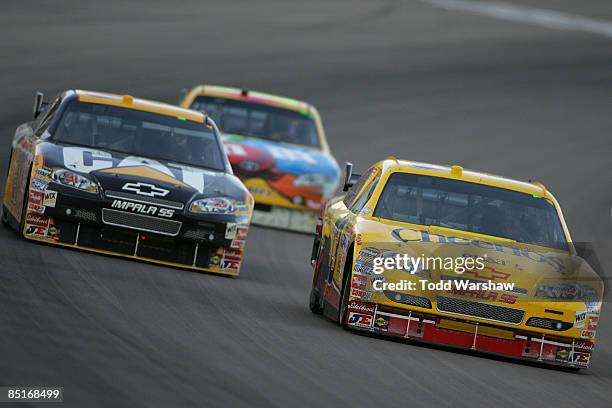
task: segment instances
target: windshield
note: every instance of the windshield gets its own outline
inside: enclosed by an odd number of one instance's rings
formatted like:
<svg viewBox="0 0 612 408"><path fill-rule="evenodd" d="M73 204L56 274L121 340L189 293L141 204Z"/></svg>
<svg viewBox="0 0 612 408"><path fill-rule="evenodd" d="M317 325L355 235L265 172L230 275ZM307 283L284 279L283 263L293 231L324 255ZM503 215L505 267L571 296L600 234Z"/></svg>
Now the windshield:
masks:
<svg viewBox="0 0 612 408"><path fill-rule="evenodd" d="M320 147L319 139L314 120L308 115L294 111L250 102L203 96L199 96L193 102L191 109L203 111L213 119L224 133L240 135L312 147Z"/></svg>
<svg viewBox="0 0 612 408"><path fill-rule="evenodd" d="M53 141L115 151L132 155L224 171L225 167L221 149L212 128L204 124L176 117L112 106L72 101L67 107L53 135Z"/></svg>
<svg viewBox="0 0 612 408"><path fill-rule="evenodd" d="M544 198L500 188L455 180L405 173L393 173L389 179L378 202L374 216L386 219L430 226L438 226L510 239L519 242L563 249L567 249L567 243L555 206Z"/></svg>

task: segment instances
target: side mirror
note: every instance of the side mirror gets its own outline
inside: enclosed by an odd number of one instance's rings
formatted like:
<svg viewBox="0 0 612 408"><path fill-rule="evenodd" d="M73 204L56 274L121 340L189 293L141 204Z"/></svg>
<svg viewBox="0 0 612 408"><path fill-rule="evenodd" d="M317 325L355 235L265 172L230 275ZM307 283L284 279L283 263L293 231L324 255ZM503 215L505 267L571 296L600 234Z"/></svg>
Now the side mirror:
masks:
<svg viewBox="0 0 612 408"><path fill-rule="evenodd" d="M353 174L352 170L353 166L351 162L345 162L345 169L344 180L343 191L348 191L357 181L360 177L361 176L357 174Z"/></svg>
<svg viewBox="0 0 612 408"><path fill-rule="evenodd" d="M186 88L181 88L181 89L179 93L179 99L178 101L179 105L181 104L187 95L188 93L188 89Z"/></svg>
<svg viewBox="0 0 612 408"><path fill-rule="evenodd" d="M33 114L34 118L37 118L42 111L43 107L43 101L44 95L41 91L37 91L34 98L33 110Z"/></svg>

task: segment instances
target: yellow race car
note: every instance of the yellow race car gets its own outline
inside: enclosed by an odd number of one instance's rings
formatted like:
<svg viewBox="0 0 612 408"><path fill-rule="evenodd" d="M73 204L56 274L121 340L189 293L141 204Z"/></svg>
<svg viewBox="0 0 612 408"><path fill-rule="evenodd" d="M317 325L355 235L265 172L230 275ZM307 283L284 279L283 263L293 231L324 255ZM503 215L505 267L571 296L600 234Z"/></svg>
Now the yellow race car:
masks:
<svg viewBox="0 0 612 408"><path fill-rule="evenodd" d="M202 111L214 119L220 128L227 153L234 172L245 184L256 200L253 223L268 226L303 232L314 233L316 217L323 203L334 194L340 182L341 174L337 163L330 153L320 116L315 107L307 103L293 99L250 90L208 85L203 85L186 92L180 103L183 107Z"/></svg>
<svg viewBox="0 0 612 408"><path fill-rule="evenodd" d="M558 203L550 192L540 183L519 181L472 171L465 171L459 166L447 167L388 158L375 164L362 177L352 174L352 166L347 163L344 187L347 195L330 200L321 212L312 254L314 273L309 306L314 313L322 313L345 327L385 335L496 354L504 356L577 368L587 367L590 361L602 302L603 282L596 272L577 253Z"/></svg>

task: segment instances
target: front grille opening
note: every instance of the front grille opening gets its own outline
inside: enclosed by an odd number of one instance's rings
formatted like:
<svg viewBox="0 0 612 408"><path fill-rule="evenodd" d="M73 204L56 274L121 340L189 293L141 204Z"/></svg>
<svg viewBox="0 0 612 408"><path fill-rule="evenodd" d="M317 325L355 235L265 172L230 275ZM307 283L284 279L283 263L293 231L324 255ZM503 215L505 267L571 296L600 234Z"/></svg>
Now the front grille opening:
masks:
<svg viewBox="0 0 612 408"><path fill-rule="evenodd" d="M215 239L215 231L210 229L193 228L189 228L184 231L182 235L184 238L199 241L211 241Z"/></svg>
<svg viewBox="0 0 612 408"><path fill-rule="evenodd" d="M568 330L573 327L573 323L566 322L554 319L545 318L537 317L532 317L528 319L526 326L537 327L557 331L563 331Z"/></svg>
<svg viewBox="0 0 612 408"><path fill-rule="evenodd" d="M74 215L73 213L73 217L77 218L82 220L95 222L97 221L97 217L95 212L93 211L80 209L76 209Z"/></svg>
<svg viewBox="0 0 612 408"><path fill-rule="evenodd" d="M413 306L430 309L432 308L431 301L427 298L398 292L385 290L383 292L386 297L391 300L395 302Z"/></svg>
<svg viewBox="0 0 612 408"><path fill-rule="evenodd" d="M110 225L133 229L141 231L156 233L164 235L175 236L179 233L182 223L174 220L168 220L150 216L125 212L111 209L104 208L102 211L102 218L104 223Z"/></svg>
<svg viewBox="0 0 612 408"><path fill-rule="evenodd" d="M441 296L437 296L437 309L442 312L472 317L499 322L514 324L520 324L525 316L525 310L511 308L484 303L453 298Z"/></svg>

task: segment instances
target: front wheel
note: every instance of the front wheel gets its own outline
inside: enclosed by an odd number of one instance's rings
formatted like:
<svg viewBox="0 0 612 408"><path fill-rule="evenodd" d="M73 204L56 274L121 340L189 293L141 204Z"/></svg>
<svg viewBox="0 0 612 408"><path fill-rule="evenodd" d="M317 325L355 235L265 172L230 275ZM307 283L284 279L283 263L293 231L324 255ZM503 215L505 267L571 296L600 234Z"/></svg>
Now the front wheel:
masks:
<svg viewBox="0 0 612 408"><path fill-rule="evenodd" d="M343 328L348 328L346 321L349 297L350 297L350 287L349 278L351 274L350 270L344 272L345 273L339 308L338 313L338 322Z"/></svg>
<svg viewBox="0 0 612 408"><path fill-rule="evenodd" d="M2 206L0 218L0 220L4 226L9 226L9 215L8 210L3 204Z"/></svg>
<svg viewBox="0 0 612 408"><path fill-rule="evenodd" d="M22 209L21 214L21 218L18 232L20 236L24 236L24 231L29 200L30 183L32 167L30 167L28 171L28 177L26 182Z"/></svg>
<svg viewBox="0 0 612 408"><path fill-rule="evenodd" d="M319 293L313 288L312 288L310 293L309 306L310 309L312 313L317 314L322 314L322 310Z"/></svg>

